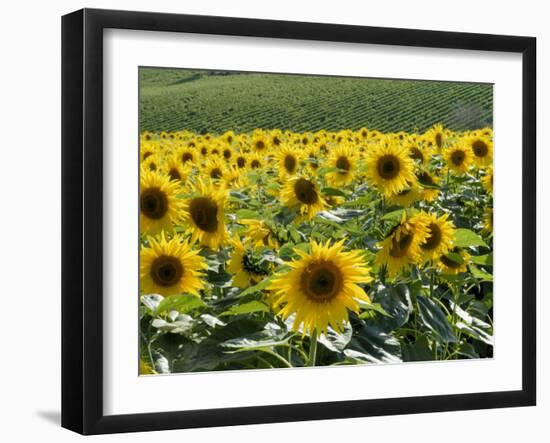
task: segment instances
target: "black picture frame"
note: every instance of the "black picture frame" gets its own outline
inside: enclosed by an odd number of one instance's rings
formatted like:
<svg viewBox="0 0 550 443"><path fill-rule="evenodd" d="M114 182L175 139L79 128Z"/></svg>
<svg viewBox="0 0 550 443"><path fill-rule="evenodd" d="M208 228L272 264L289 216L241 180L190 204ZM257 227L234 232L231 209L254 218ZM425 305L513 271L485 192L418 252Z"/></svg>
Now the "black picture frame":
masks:
<svg viewBox="0 0 550 443"><path fill-rule="evenodd" d="M63 16L62 21L62 426L83 434L94 434L294 421L525 406L536 405L536 75L536 38L312 23L156 13L84 9ZM103 147L103 31L109 28L325 41L522 53L523 77L522 122L523 243L522 279L522 390L512 391L298 404L275 405L106 416L103 411L103 319L102 278L103 256Z"/></svg>

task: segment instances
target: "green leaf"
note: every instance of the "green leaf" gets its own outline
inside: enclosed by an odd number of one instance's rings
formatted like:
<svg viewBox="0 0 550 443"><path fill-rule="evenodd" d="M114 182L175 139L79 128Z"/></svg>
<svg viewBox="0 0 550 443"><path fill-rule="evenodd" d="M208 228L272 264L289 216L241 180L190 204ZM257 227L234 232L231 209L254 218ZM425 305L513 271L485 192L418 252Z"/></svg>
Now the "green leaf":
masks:
<svg viewBox="0 0 550 443"><path fill-rule="evenodd" d="M480 328L475 327L460 321L456 323L456 327L464 333L478 340L490 345L494 344L493 336L489 334L485 331Z"/></svg>
<svg viewBox="0 0 550 443"><path fill-rule="evenodd" d="M332 196L347 197L347 194L344 192L338 189L329 187L324 187L326 188L322 188L321 192L325 195Z"/></svg>
<svg viewBox="0 0 550 443"><path fill-rule="evenodd" d="M428 342L427 338L424 336L419 336L414 343L410 344L403 344L401 345L403 356L403 361L429 361L433 360L433 355Z"/></svg>
<svg viewBox="0 0 550 443"><path fill-rule="evenodd" d="M493 282L493 276L490 274L478 268L478 267L474 265L470 265L469 268L473 276L477 279L481 281Z"/></svg>
<svg viewBox="0 0 550 443"><path fill-rule="evenodd" d="M472 337L489 345L493 345L492 326L475 316L465 311L459 306L450 301L450 306L461 319L465 321L461 322L457 322L456 326L463 332Z"/></svg>
<svg viewBox="0 0 550 443"><path fill-rule="evenodd" d="M481 237L477 234L469 229L460 228L455 230L455 236L454 245L461 248L477 246L487 246Z"/></svg>
<svg viewBox="0 0 550 443"><path fill-rule="evenodd" d="M479 358L479 354L477 353L472 345L466 342L462 343L461 343L458 349L458 353L463 356L470 358L475 359Z"/></svg>
<svg viewBox="0 0 550 443"><path fill-rule="evenodd" d="M266 278L257 284L246 289L242 291L239 295L241 297L257 292L261 292L262 291L269 286L271 280L275 278L275 274Z"/></svg>
<svg viewBox="0 0 550 443"><path fill-rule="evenodd" d="M261 219L261 215L256 212L248 209L239 209L235 214L238 220L251 219Z"/></svg>
<svg viewBox="0 0 550 443"><path fill-rule="evenodd" d="M382 315L391 318L393 317L383 308L381 304L377 303L371 303L361 302L360 304L360 308L365 311L360 314L359 317L363 319L366 318L370 317L372 311L377 312Z"/></svg>
<svg viewBox="0 0 550 443"><path fill-rule="evenodd" d="M450 324L445 315L437 303L426 297L418 295L417 298L420 316L423 324L430 330L435 333L436 337L445 343L456 342L456 337Z"/></svg>
<svg viewBox="0 0 550 443"><path fill-rule="evenodd" d="M146 294L148 295L143 295L141 298L141 303L147 308L151 315L155 315L155 313L159 305L162 301L164 297L158 294Z"/></svg>
<svg viewBox="0 0 550 443"><path fill-rule="evenodd" d="M175 334L186 334L190 332L193 328L194 322L193 318L189 316L184 314L180 314L174 321L168 322L159 318L153 319L152 326L164 332L169 332Z"/></svg>
<svg viewBox="0 0 550 443"><path fill-rule="evenodd" d="M156 316L173 310L183 314L187 313L195 309L206 306L200 297L188 294L177 294L179 295L174 295L164 298L159 304L156 310Z"/></svg>
<svg viewBox="0 0 550 443"><path fill-rule="evenodd" d="M288 338L283 338L278 334L274 334L270 331L261 331L261 332L254 334L248 336L230 339L225 341L220 344L221 347L233 349L237 349L241 351L246 350L251 350L263 348L269 348L285 344L288 342Z"/></svg>
<svg viewBox="0 0 550 443"><path fill-rule="evenodd" d="M381 218L381 220L401 221L403 214L405 211L405 209L399 209L394 211L393 211L383 215Z"/></svg>
<svg viewBox="0 0 550 443"><path fill-rule="evenodd" d="M226 326L226 323L225 323L214 316L209 314L201 314L200 318L210 327L213 328L217 326Z"/></svg>
<svg viewBox="0 0 550 443"><path fill-rule="evenodd" d="M323 334L319 335L318 339L319 343L323 344L326 348L333 352L339 353L343 351L346 347L350 341L352 337L353 330L350 324L347 322L342 333L339 333L330 327L328 327L327 335Z"/></svg>
<svg viewBox="0 0 550 443"><path fill-rule="evenodd" d="M484 266L492 266L493 264L493 254L485 254L487 255L476 256L472 256L470 257L470 261L476 264Z"/></svg>
<svg viewBox="0 0 550 443"><path fill-rule="evenodd" d="M345 356L353 362L386 363L402 362L401 351L401 347L398 339L391 334L381 331L379 328L365 324L361 329L359 334L353 338L348 346L344 351Z"/></svg>
<svg viewBox="0 0 550 443"><path fill-rule="evenodd" d="M459 254L454 252L450 252L446 254L445 253L445 257L457 264L461 266L464 262L464 258Z"/></svg>
<svg viewBox="0 0 550 443"><path fill-rule="evenodd" d="M230 316L260 312L270 312L270 308L265 304L259 301L253 301L239 305L232 306L226 311L219 315L223 316Z"/></svg>
<svg viewBox="0 0 550 443"><path fill-rule="evenodd" d="M404 325L408 320L413 308L410 296L409 288L404 284L388 287L384 287L373 295L373 302L380 304L389 316L383 316L376 319L377 325L383 330L388 332L396 329Z"/></svg>

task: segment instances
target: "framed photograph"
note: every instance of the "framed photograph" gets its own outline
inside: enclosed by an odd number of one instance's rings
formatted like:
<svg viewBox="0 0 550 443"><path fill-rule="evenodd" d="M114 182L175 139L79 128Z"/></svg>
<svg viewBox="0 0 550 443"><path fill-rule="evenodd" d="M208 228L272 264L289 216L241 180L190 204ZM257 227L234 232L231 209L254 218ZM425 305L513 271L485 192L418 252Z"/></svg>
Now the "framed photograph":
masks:
<svg viewBox="0 0 550 443"><path fill-rule="evenodd" d="M84 9L62 17L62 252L62 426L83 434L93 434L536 405L536 315L535 38L217 17Z"/></svg>

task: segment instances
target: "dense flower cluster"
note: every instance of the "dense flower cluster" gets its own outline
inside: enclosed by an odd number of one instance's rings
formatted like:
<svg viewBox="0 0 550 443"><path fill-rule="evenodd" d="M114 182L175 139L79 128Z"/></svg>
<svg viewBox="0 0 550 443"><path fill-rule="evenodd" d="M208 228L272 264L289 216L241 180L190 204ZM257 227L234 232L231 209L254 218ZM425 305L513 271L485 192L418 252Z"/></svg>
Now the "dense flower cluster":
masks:
<svg viewBox="0 0 550 443"><path fill-rule="evenodd" d="M225 312L262 313L280 324L290 321L287 328L315 338L331 333L342 334L350 322L350 315L367 320L372 311L390 315L369 293L379 291L379 285L419 285L433 293L435 286L448 287L457 295L464 287L457 283L463 274L486 275L479 281L487 281L491 267L471 254L488 257L492 235L493 136L491 127L459 133L437 125L423 133L383 133L365 128L335 132L295 133L289 131L257 129L251 133L198 134L187 131L140 134L140 181L141 293L145 298L155 293L167 298L186 294L206 300L207 310L222 302Z"/></svg>

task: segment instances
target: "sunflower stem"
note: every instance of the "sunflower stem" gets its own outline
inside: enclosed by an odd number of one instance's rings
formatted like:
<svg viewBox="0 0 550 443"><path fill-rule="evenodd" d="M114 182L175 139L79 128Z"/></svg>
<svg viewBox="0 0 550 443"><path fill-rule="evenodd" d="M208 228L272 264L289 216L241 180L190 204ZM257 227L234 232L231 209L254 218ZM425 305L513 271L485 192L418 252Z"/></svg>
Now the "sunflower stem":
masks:
<svg viewBox="0 0 550 443"><path fill-rule="evenodd" d="M318 335L317 330L314 330L312 334L310 339L309 358L309 366L316 366L317 350Z"/></svg>

